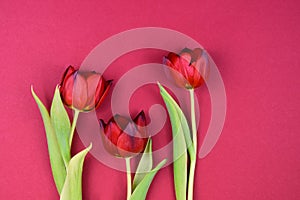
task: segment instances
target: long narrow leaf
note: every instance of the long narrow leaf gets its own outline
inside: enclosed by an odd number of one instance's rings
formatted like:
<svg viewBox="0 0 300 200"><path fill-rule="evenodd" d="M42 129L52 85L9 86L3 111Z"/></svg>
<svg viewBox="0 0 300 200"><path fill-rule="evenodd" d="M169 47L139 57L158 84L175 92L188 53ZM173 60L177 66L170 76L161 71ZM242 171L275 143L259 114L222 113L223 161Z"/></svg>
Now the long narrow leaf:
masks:
<svg viewBox="0 0 300 200"><path fill-rule="evenodd" d="M69 140L71 128L70 121L61 99L59 89L60 88L56 87L55 92L53 99L51 108L50 113L52 124L55 131L58 143L60 147L60 149L65 165L65 167L67 167L70 160L70 149Z"/></svg>
<svg viewBox="0 0 300 200"><path fill-rule="evenodd" d="M151 183L153 179L156 174L166 162L166 159L164 159L152 170L146 174L142 181L138 184L130 198L130 200L142 200L146 199L146 196Z"/></svg>
<svg viewBox="0 0 300 200"><path fill-rule="evenodd" d="M168 107L168 109L171 121L172 126L173 140L173 155L174 163L173 161L174 179L175 191L177 200L185 200L186 198L187 176L187 158L186 146L184 138L183 131L177 116L173 114L173 118L171 113L177 112L175 111L173 107Z"/></svg>
<svg viewBox="0 0 300 200"><path fill-rule="evenodd" d="M161 96L162 96L167 108L169 115L172 127L173 141L173 157L174 161L173 165L174 169L174 181L176 197L177 200L185 200L187 192L187 154L186 149L189 149L190 156L194 156L194 152L190 136L190 131L188 126L187 121L183 113L180 108L175 101L162 86L158 83L160 90Z"/></svg>
<svg viewBox="0 0 300 200"><path fill-rule="evenodd" d="M191 134L187 119L186 118L183 112L179 106L169 93L163 88L160 83L158 83L160 90L160 92L167 106L167 110L169 104L169 107L173 107L176 111L177 112L177 116L175 117L178 117L184 134L185 139L189 154L190 154L191 158L195 157L195 153L191 137ZM172 112L173 115L176 115L175 112Z"/></svg>
<svg viewBox="0 0 300 200"><path fill-rule="evenodd" d="M66 171L63 159L61 155L61 154L59 146L54 129L52 126L51 120L48 112L46 108L41 101L37 96L34 91L32 87L31 86L31 91L34 98L39 108L44 124L46 134L47 138L48 148L53 177L59 194L61 193L65 181L66 175Z"/></svg>
<svg viewBox="0 0 300 200"><path fill-rule="evenodd" d="M147 173L147 172L151 171L153 163L152 154L152 140L149 138L143 154L138 165L134 178L133 183L133 190L136 188L139 183L140 183Z"/></svg>
<svg viewBox="0 0 300 200"><path fill-rule="evenodd" d="M82 200L82 171L83 167L84 159L86 155L92 147L91 143L90 146L80 152L73 157L70 161L67 170L67 175L66 179L61 195L60 200Z"/></svg>

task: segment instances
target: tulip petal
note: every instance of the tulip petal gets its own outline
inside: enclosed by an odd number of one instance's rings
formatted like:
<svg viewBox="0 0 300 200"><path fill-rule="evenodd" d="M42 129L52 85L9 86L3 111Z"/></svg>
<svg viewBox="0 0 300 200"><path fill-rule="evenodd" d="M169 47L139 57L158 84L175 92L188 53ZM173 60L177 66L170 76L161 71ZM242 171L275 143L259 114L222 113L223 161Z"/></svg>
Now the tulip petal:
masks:
<svg viewBox="0 0 300 200"><path fill-rule="evenodd" d="M131 157L143 151L145 144L144 140L140 138L134 138L124 133L120 136L120 137L118 141L118 151L120 155L120 156L125 158L127 157Z"/></svg>
<svg viewBox="0 0 300 200"><path fill-rule="evenodd" d="M102 81L105 83L100 85L104 85L104 91L99 87L101 86L97 86L100 88L100 92L98 94L98 87L97 90L97 95L96 93L97 96L95 109L97 109L101 104L105 98L108 94L110 88L112 84L112 80L107 81L106 82L102 76Z"/></svg>
<svg viewBox="0 0 300 200"><path fill-rule="evenodd" d="M196 88L200 86L204 83L204 81L200 73L195 69L195 71L193 79L194 81L192 86L194 87L192 88Z"/></svg>
<svg viewBox="0 0 300 200"><path fill-rule="evenodd" d="M87 86L87 103L85 107L85 111L87 111L91 110L95 108L96 99L98 94L99 94L99 90L103 89L104 87L101 80L101 75L96 73L93 73L86 78ZM98 87L99 86L101 87Z"/></svg>
<svg viewBox="0 0 300 200"><path fill-rule="evenodd" d="M146 126L145 128L146 124L146 119L144 111L143 110L135 117L134 121L137 126L137 128L143 138L146 138L147 137Z"/></svg>
<svg viewBox="0 0 300 200"><path fill-rule="evenodd" d="M167 65L172 68L179 71L180 70L181 62L180 64L180 59L179 55L176 54L172 52L170 52L167 57L166 57L169 62L172 64L169 65L168 63Z"/></svg>
<svg viewBox="0 0 300 200"><path fill-rule="evenodd" d="M194 62L198 60L201 56L203 51L201 48L196 48L191 52L192 58L192 62Z"/></svg>
<svg viewBox="0 0 300 200"><path fill-rule="evenodd" d="M208 80L207 79L209 75L209 69L210 71L209 62L208 56L206 52L207 51L203 51L201 56L197 61L195 66L196 68L197 69L204 80Z"/></svg>
<svg viewBox="0 0 300 200"><path fill-rule="evenodd" d="M118 130L118 127L114 127L114 122L110 120L106 126L103 120L101 120L99 121L100 127L100 134L102 138L103 144L106 150L111 154L115 156L119 156L116 144L119 136L121 132L121 130ZM114 144L113 142L114 140Z"/></svg>
<svg viewBox="0 0 300 200"><path fill-rule="evenodd" d="M102 97L103 93L104 93L106 88L106 84L104 79L103 76L100 75L99 78L96 89L94 96L95 97L94 101L95 107L96 110L100 105L100 103L99 102Z"/></svg>
<svg viewBox="0 0 300 200"><path fill-rule="evenodd" d="M189 66L190 60L191 58L189 54L184 54L183 56L185 57L182 57L174 53L170 52L168 56L165 60L165 64L173 69L174 69L179 72L179 73L183 75L183 77L187 78L186 67ZM173 74L176 76L179 76L177 75Z"/></svg>
<svg viewBox="0 0 300 200"><path fill-rule="evenodd" d="M68 107L72 106L73 98L73 94L74 80L74 76L73 74L67 77L66 78L63 85L62 85L60 89L61 93L62 99L65 105L70 106Z"/></svg>
<svg viewBox="0 0 300 200"><path fill-rule="evenodd" d="M120 127L121 130L124 131L125 131L125 130L127 127L130 121L127 117L123 117L123 116L116 114L118 115L113 116L115 117L113 118L117 126Z"/></svg>
<svg viewBox="0 0 300 200"><path fill-rule="evenodd" d="M175 83L178 87L182 87L185 88L188 83L187 79L184 76L185 73L180 72L182 71L182 69L178 67L181 67L177 63L176 68L173 64L168 58L164 57L164 61L163 59L164 64L168 66L170 68L168 73L166 74L171 75Z"/></svg>
<svg viewBox="0 0 300 200"><path fill-rule="evenodd" d="M107 152L111 154L112 155L120 157L118 156L120 156L118 152L117 146L110 141L104 133L104 131L102 130L100 130L100 133L102 140L103 145Z"/></svg>
<svg viewBox="0 0 300 200"><path fill-rule="evenodd" d="M180 70L176 68L178 65L175 66L168 58L164 57L163 62L164 65L166 65L172 69L177 71Z"/></svg>
<svg viewBox="0 0 300 200"><path fill-rule="evenodd" d="M189 65L190 63L192 59L192 58L191 54L187 53L183 53L181 54L180 55L181 59L184 59Z"/></svg>
<svg viewBox="0 0 300 200"><path fill-rule="evenodd" d="M122 132L122 131L118 125L117 125L113 119L111 120L110 121L105 128L105 134L108 139L115 145L117 145L118 139Z"/></svg>
<svg viewBox="0 0 300 200"><path fill-rule="evenodd" d="M143 138L141 138L141 136L137 129L136 129L134 124L130 123L129 123L125 130L120 136L118 140L117 146L119 151L119 154L123 157L130 157L134 155L143 151L145 144L145 142ZM133 136L137 135L140 137L135 137Z"/></svg>
<svg viewBox="0 0 300 200"><path fill-rule="evenodd" d="M75 71L74 67L70 65L65 71L61 80L61 83L60 85L63 89L65 81L72 75Z"/></svg>
<svg viewBox="0 0 300 200"><path fill-rule="evenodd" d="M139 126L145 126L146 124L146 119L144 111L142 110L136 117L134 120L135 123Z"/></svg>
<svg viewBox="0 0 300 200"><path fill-rule="evenodd" d="M82 110L85 108L87 101L87 83L84 77L79 73L78 72L76 77L75 77L73 93L73 105L76 109L81 110Z"/></svg>
<svg viewBox="0 0 300 200"><path fill-rule="evenodd" d="M178 80L175 81L178 82L183 86L181 87L187 87L185 86L189 83L185 80L188 80L188 75L186 69L189 66L191 58L190 54L186 53L185 53L180 54L184 56L178 56L178 61L176 69L183 77L182 77L178 74L179 75L174 74L174 78L178 79ZM176 77L177 75L177 78ZM183 78L185 79L182 79Z"/></svg>
<svg viewBox="0 0 300 200"><path fill-rule="evenodd" d="M194 67L195 66L189 65L191 66L187 66L186 71L187 74L186 79L187 77L189 84L192 86L193 85L195 80L194 79L194 74L197 73L197 72Z"/></svg>

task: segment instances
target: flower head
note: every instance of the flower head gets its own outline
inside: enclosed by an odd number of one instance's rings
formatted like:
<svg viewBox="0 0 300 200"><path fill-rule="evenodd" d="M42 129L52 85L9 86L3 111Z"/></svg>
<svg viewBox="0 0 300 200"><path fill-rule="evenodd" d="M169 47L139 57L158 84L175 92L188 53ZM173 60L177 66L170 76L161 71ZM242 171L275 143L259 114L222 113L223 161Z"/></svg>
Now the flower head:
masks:
<svg viewBox="0 0 300 200"><path fill-rule="evenodd" d="M209 73L209 69L208 56L205 50L200 48L196 48L193 50L186 48L181 51L179 55L175 53L171 52L164 58L164 64L173 69L174 70L170 70L171 74L175 81L178 86L188 89L196 88L202 85L207 78Z"/></svg>
<svg viewBox="0 0 300 200"><path fill-rule="evenodd" d="M65 105L73 109L77 109L77 110L86 112L98 108L104 99L108 92L111 85L112 81L106 81L101 74L93 71L83 71L75 70L73 66L69 66L66 70L63 76L60 86L60 91L62 99Z"/></svg>
<svg viewBox="0 0 300 200"><path fill-rule="evenodd" d="M127 118L119 115L113 116L106 125L103 121L104 120L100 120L100 125L101 133L103 140L104 146L109 153L115 156L125 158L134 156L134 155L143 151L145 147L147 139L146 136L146 131L145 127L146 123L145 119L145 115L142 110L136 117L133 122Z"/></svg>

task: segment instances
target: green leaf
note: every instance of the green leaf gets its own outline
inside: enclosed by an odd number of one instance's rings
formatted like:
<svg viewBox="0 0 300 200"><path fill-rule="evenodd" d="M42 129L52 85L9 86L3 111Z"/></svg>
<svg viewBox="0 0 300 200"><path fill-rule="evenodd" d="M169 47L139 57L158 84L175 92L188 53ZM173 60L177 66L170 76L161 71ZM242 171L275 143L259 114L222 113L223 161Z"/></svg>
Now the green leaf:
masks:
<svg viewBox="0 0 300 200"><path fill-rule="evenodd" d="M65 167L67 167L70 160L70 147L69 142L71 127L69 118L61 99L59 90L58 85L55 90L55 91L50 112L51 119L56 135L57 139L64 162L65 163Z"/></svg>
<svg viewBox="0 0 300 200"><path fill-rule="evenodd" d="M166 159L165 159L161 161L154 169L147 173L143 179L137 186L133 192L130 198L130 200L142 200L146 199L146 196L151 183L153 179L156 174L166 162Z"/></svg>
<svg viewBox="0 0 300 200"><path fill-rule="evenodd" d="M149 138L143 154L141 158L135 174L133 182L133 190L136 188L139 183L140 183L147 173L147 172L151 171L153 163L152 154L152 140Z"/></svg>
<svg viewBox="0 0 300 200"><path fill-rule="evenodd" d="M190 134L190 130L186 119L182 111L176 102L160 84L158 83L160 90L161 95L166 105L169 115L172 127L173 143L173 157L174 161L173 165L174 169L174 179L176 198L178 200L185 200L187 192L186 193L187 183L187 154L186 149L188 148L189 153L191 157L195 157L195 153L193 148Z"/></svg>
<svg viewBox="0 0 300 200"><path fill-rule="evenodd" d="M31 91L34 98L39 108L43 120L46 133L49 154L53 177L59 194L61 193L65 181L66 175L66 170L63 159L61 155L61 154L58 142L56 136L54 128L53 128L49 114L46 108L41 101L34 92L33 87L31 87Z"/></svg>
<svg viewBox="0 0 300 200"><path fill-rule="evenodd" d="M179 118L175 120L175 119L173 121L180 122L180 125L178 125L182 128L175 129L179 131L181 129L183 131L186 143L187 148L188 146L188 151L192 159L193 158L195 157L195 153L193 145L191 138L191 132L189 127L188 122L183 112L179 106L169 93L166 91L160 83L158 83L160 90L161 95L167 107L169 114L171 121L172 124L172 118ZM168 109L171 108L173 109Z"/></svg>
<svg viewBox="0 0 300 200"><path fill-rule="evenodd" d="M82 172L84 159L86 155L92 147L91 143L90 146L85 149L74 156L70 161L67 170L67 175L66 179L61 195L60 200L81 200L82 198Z"/></svg>

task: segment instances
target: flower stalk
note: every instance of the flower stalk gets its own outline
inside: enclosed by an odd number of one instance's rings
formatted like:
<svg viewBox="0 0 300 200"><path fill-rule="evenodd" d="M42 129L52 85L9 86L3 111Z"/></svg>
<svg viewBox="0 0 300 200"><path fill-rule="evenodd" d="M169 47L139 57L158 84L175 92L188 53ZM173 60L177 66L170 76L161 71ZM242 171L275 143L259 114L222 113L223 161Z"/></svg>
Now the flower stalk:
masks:
<svg viewBox="0 0 300 200"><path fill-rule="evenodd" d="M72 124L70 133L69 144L69 145L71 148L72 144L74 133L78 118L80 111L76 109L74 109L74 115Z"/></svg>
<svg viewBox="0 0 300 200"><path fill-rule="evenodd" d="M126 158L125 157L126 164L127 180L127 200L130 200L131 195L132 191L131 180L131 172L130 161L130 157Z"/></svg>
<svg viewBox="0 0 300 200"><path fill-rule="evenodd" d="M192 157L194 158L190 157L190 168L189 173L188 190L188 200L193 200L193 193L194 179L196 164L197 143L197 129L196 125L195 108L195 98L194 89L190 89L189 91L190 95L191 111L191 117L192 131L192 135L194 154L196 156Z"/></svg>

